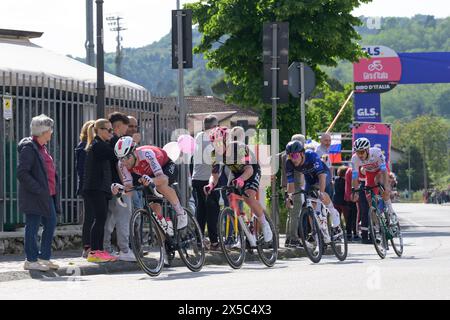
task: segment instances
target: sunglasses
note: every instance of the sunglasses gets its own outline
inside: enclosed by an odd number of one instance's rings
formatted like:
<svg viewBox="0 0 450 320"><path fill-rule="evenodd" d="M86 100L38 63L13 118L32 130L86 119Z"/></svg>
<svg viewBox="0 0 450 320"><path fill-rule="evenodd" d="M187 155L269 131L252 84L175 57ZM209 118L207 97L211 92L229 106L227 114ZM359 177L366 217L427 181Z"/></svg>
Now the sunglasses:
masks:
<svg viewBox="0 0 450 320"><path fill-rule="evenodd" d="M130 152L129 154L119 160L122 160L126 161L130 159L134 156L133 152Z"/></svg>
<svg viewBox="0 0 450 320"><path fill-rule="evenodd" d="M367 152L364 150L358 150L360 151L356 151L357 155L363 155Z"/></svg>
<svg viewBox="0 0 450 320"><path fill-rule="evenodd" d="M111 128L101 128L99 129L108 131L108 133L112 134L113 133L113 129Z"/></svg>
<svg viewBox="0 0 450 320"><path fill-rule="evenodd" d="M300 158L300 153L292 153L287 156L291 159L297 160L296 159Z"/></svg>

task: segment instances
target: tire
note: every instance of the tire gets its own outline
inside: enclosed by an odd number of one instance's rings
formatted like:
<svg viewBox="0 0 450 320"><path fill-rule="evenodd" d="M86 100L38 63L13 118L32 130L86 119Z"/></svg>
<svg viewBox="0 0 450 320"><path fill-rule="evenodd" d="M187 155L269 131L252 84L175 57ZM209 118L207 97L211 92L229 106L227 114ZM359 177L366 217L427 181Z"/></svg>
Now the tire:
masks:
<svg viewBox="0 0 450 320"><path fill-rule="evenodd" d="M398 257L401 257L403 253L403 247L404 249L403 243L403 239L400 224L397 216L397 222L395 226L391 226L390 229L391 234L392 232L393 237L391 240L391 244L394 250L394 251ZM393 214L396 215L395 211Z"/></svg>
<svg viewBox="0 0 450 320"><path fill-rule="evenodd" d="M387 252L387 242L384 228L383 228L381 220L377 210L370 206L369 211L369 229L374 246L377 253L383 260L386 256Z"/></svg>
<svg viewBox="0 0 450 320"><path fill-rule="evenodd" d="M233 269L237 269L241 268L245 260L246 252L246 243L244 233L240 224L239 221L235 221L235 215L234 211L230 208L224 208L221 212L219 216L218 224L217 228L219 237L219 242L225 257L228 263Z"/></svg>
<svg viewBox="0 0 450 320"><path fill-rule="evenodd" d="M319 263L322 257L323 253L324 243L319 224L318 223L314 211L310 208L303 208L300 215L299 224L299 232L302 243L305 250L310 260L314 263Z"/></svg>
<svg viewBox="0 0 450 320"><path fill-rule="evenodd" d="M331 237L331 243L330 243L332 251L339 261L345 261L347 257L348 253L348 243L346 231L342 223L340 225L343 233L340 237L335 239L335 236L333 232L333 228L331 226L331 217L329 213L328 218L329 216L328 223L329 233Z"/></svg>
<svg viewBox="0 0 450 320"><path fill-rule="evenodd" d="M277 260L278 254L278 242L277 233L274 225L271 219L266 215L265 218L269 224L272 232L272 239L269 243L264 241L264 237L261 226L256 217L255 221L255 225L257 244L257 249L259 257L262 263L264 263L268 267L273 267Z"/></svg>
<svg viewBox="0 0 450 320"><path fill-rule="evenodd" d="M152 215L146 209L140 209L133 212L130 222L130 241L133 252L141 269L150 276L154 277L160 274L164 266L164 243L161 231L157 225L157 223Z"/></svg>
<svg viewBox="0 0 450 320"><path fill-rule="evenodd" d="M186 227L181 230L176 231L178 253L188 269L194 272L197 272L201 270L205 262L205 250L203 242L203 236L197 221L193 215L188 209L184 208L184 210L188 216L188 223Z"/></svg>

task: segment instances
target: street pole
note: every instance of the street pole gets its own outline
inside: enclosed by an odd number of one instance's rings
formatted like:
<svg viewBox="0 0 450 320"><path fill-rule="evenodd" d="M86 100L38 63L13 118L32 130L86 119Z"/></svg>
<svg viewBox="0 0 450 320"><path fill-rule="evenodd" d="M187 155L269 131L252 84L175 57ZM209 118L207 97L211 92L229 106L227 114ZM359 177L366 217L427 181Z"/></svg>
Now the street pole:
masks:
<svg viewBox="0 0 450 320"><path fill-rule="evenodd" d="M411 148L408 148L408 200L411 200L411 173L412 175L411 168Z"/></svg>
<svg viewBox="0 0 450 320"><path fill-rule="evenodd" d="M182 24L183 16L180 4L180 0L177 0L177 26L178 48L178 98L177 100L180 117L180 128L186 129L186 115L184 101L184 73L183 38L183 28ZM181 202L184 207L188 206L187 205L187 178L188 180L186 164L183 161L180 167L181 181L180 186Z"/></svg>
<svg viewBox="0 0 450 320"><path fill-rule="evenodd" d="M86 63L91 66L95 67L95 60L94 43L93 12L93 0L86 0L86 40L85 44L86 52Z"/></svg>
<svg viewBox="0 0 450 320"><path fill-rule="evenodd" d="M104 58L103 35L103 0L96 0L97 10L97 28L96 32L97 46L97 99L97 118L105 118L105 94L104 71Z"/></svg>
<svg viewBox="0 0 450 320"><path fill-rule="evenodd" d="M301 92L300 100L301 118L301 132L306 138L305 109L305 73L304 64L302 61L300 64L300 76L301 84L300 88Z"/></svg>
<svg viewBox="0 0 450 320"><path fill-rule="evenodd" d="M277 40L278 34L278 24L272 24L273 39L272 48L272 133L271 135L272 173L275 178L277 171L278 157L276 154L276 144L278 144L277 134L275 133L277 129L277 108L278 92L277 88L278 80L277 82L278 64L278 44ZM278 234L279 219L278 210L278 193L276 185L276 180L272 179L271 183L272 203L271 209L272 213L272 219L276 229Z"/></svg>

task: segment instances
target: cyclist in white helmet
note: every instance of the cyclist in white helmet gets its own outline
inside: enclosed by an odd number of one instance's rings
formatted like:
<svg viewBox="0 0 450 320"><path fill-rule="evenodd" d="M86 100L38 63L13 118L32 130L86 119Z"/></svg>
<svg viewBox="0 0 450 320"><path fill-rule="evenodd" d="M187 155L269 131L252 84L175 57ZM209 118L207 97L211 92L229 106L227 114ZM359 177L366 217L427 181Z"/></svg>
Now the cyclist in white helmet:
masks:
<svg viewBox="0 0 450 320"><path fill-rule="evenodd" d="M380 148L375 147L371 147L370 142L367 138L360 138L354 141L353 149L354 153L352 157L352 185L353 189L358 188L358 173L361 166L363 172L366 176L367 181L366 186L372 187L378 185L376 184L381 183L385 189L382 196L391 217L392 217L393 210L390 197L391 187L389 183L389 170L386 164L385 156L383 154ZM357 202L359 197L358 193L354 193L354 201ZM391 221L391 223L396 223L395 221Z"/></svg>
<svg viewBox="0 0 450 320"><path fill-rule="evenodd" d="M133 186L133 174L140 176L139 182L146 186L154 184L158 193L162 194L171 204L177 215L177 229L181 229L187 226L188 221L186 213L182 207L176 192L170 185L177 180L177 169L175 163L172 162L165 151L161 148L154 146L144 146L138 147L131 137L126 136L119 139L115 146L115 153L119 160L118 167L123 185L117 184L113 184L111 187L113 194L117 194L122 190L130 190ZM162 208L160 204L154 203L151 208L157 213L159 219L162 219ZM172 222L166 221L170 224Z"/></svg>

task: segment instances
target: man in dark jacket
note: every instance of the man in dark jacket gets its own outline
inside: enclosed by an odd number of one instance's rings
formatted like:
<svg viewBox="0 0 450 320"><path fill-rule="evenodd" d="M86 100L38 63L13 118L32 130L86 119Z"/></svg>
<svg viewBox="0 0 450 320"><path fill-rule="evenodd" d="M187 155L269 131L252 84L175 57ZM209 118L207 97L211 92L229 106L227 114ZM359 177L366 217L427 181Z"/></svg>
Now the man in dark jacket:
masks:
<svg viewBox="0 0 450 320"><path fill-rule="evenodd" d="M132 201L131 196L126 195L122 198L127 205L126 209L119 205L115 199L109 200L108 210L108 214L105 226L104 241L104 249L112 253L111 242L111 237L112 233L116 228L117 240L117 244L119 248L119 260L133 262L136 260L132 251L129 247L129 222L131 217ZM109 142L113 150L118 140L127 134L130 121L127 115L119 112L114 112L109 115L108 119L111 123L113 130L113 137ZM111 162L112 183L117 183L122 184L118 170L118 158L114 155Z"/></svg>
<svg viewBox="0 0 450 320"><path fill-rule="evenodd" d="M42 114L33 118L30 126L32 137L28 137L21 140L18 146L19 157L17 171L17 178L19 182L19 211L26 215L25 244L26 261L24 267L25 270L32 270L47 271L51 269L58 269L58 266L50 261L51 257L52 242L57 222L57 212L61 213L59 192L60 188L55 165L45 146L51 140L53 129L53 120ZM40 248L37 240L39 227L42 222L43 230Z"/></svg>

